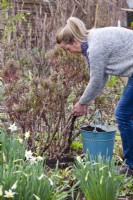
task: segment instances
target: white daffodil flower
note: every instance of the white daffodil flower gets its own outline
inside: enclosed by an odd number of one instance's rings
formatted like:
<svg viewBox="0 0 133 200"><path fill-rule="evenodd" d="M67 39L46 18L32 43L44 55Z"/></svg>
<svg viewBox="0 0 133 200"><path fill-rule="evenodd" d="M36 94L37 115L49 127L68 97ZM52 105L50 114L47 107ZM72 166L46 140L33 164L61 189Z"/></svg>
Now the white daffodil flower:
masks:
<svg viewBox="0 0 133 200"><path fill-rule="evenodd" d="M12 132L17 130L17 127L14 122L13 125L12 123L8 129L12 130L10 131Z"/></svg>
<svg viewBox="0 0 133 200"><path fill-rule="evenodd" d="M77 156L76 158L79 163L81 163L82 160L80 156Z"/></svg>
<svg viewBox="0 0 133 200"><path fill-rule="evenodd" d="M30 151L32 150L28 151L26 149L25 154L26 160L28 160L32 158L32 154L34 154Z"/></svg>
<svg viewBox="0 0 133 200"><path fill-rule="evenodd" d="M11 191L13 190L9 189L9 191L5 191L5 196L3 197L9 198L13 198L15 194L16 193Z"/></svg>
<svg viewBox="0 0 133 200"><path fill-rule="evenodd" d="M37 163L37 158L33 156L30 158L30 163L33 164Z"/></svg>
<svg viewBox="0 0 133 200"><path fill-rule="evenodd" d="M42 161L43 159L43 157L39 156L37 156L37 161Z"/></svg>
<svg viewBox="0 0 133 200"><path fill-rule="evenodd" d="M19 143L22 144L23 143L23 139L22 138L18 138Z"/></svg>
<svg viewBox="0 0 133 200"><path fill-rule="evenodd" d="M3 190L2 192L3 187L4 186L0 185L0 196L4 195L3 194Z"/></svg>
<svg viewBox="0 0 133 200"><path fill-rule="evenodd" d="M25 139L28 139L30 136L30 132L28 131L29 132L25 132Z"/></svg>

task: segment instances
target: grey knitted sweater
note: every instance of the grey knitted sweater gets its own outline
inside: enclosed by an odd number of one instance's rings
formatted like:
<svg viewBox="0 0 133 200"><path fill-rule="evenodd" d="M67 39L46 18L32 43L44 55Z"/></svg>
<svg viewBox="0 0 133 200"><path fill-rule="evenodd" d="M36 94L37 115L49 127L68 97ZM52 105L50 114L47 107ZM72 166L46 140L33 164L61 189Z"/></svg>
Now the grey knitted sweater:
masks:
<svg viewBox="0 0 133 200"><path fill-rule="evenodd" d="M113 75L126 77L130 77L133 72L133 31L125 28L119 27L104 27L106 28L92 29L91 29L88 35L88 41L89 47L87 50L87 54L89 58L90 66L90 80L84 92L79 101L80 104L88 104L93 100L94 100L104 87L106 85L108 78L109 75Z"/></svg>

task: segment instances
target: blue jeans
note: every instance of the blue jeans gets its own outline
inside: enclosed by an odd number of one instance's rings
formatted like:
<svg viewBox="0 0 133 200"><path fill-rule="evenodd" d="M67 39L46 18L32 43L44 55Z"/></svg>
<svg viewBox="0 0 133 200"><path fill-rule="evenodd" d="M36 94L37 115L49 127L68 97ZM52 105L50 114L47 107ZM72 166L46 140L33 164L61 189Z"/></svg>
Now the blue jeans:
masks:
<svg viewBox="0 0 133 200"><path fill-rule="evenodd" d="M133 169L133 74L129 79L127 84L115 110L115 116L121 136L122 141L123 149L124 154L125 162L129 167L131 169Z"/></svg>

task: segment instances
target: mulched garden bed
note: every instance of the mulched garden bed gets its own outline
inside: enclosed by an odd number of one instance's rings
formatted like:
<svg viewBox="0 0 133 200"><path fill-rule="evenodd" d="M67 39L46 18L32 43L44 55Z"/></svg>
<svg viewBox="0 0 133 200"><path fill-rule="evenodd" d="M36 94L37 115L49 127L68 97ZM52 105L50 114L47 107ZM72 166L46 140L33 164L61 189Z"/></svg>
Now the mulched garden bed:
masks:
<svg viewBox="0 0 133 200"><path fill-rule="evenodd" d="M120 197L119 196L118 200L133 200L133 195L128 195L130 196Z"/></svg>
<svg viewBox="0 0 133 200"><path fill-rule="evenodd" d="M46 159L46 165L51 168L55 168L57 163L58 160L58 168L63 169L64 169L70 166L72 162L73 163L75 160L75 158L74 157L66 156L67 157L63 157L58 159L53 158L49 159Z"/></svg>

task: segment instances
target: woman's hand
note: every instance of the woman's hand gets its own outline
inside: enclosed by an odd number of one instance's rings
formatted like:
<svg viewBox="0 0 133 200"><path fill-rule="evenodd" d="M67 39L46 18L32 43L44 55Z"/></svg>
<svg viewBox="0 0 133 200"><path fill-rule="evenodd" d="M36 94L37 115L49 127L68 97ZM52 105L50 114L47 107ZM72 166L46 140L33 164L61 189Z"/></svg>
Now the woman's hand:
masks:
<svg viewBox="0 0 133 200"><path fill-rule="evenodd" d="M85 104L80 104L78 101L74 106L72 110L72 114L75 116L82 116L86 114L87 112L87 105Z"/></svg>

